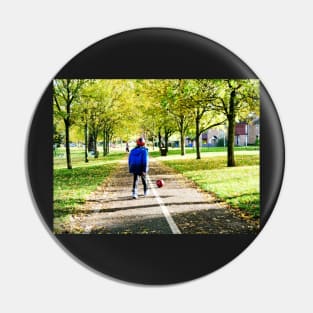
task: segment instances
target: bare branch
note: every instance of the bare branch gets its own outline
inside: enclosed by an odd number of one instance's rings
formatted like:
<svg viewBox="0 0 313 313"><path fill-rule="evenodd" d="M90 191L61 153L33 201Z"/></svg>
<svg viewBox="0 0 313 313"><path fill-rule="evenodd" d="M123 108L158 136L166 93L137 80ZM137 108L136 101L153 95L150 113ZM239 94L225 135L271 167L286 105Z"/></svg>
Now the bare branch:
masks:
<svg viewBox="0 0 313 313"><path fill-rule="evenodd" d="M61 112L62 111L58 102L56 95L53 96L58 110Z"/></svg>
<svg viewBox="0 0 313 313"><path fill-rule="evenodd" d="M207 130L216 126L218 126L224 124L227 119L224 119L223 121L210 125L204 128L200 128L200 134Z"/></svg>

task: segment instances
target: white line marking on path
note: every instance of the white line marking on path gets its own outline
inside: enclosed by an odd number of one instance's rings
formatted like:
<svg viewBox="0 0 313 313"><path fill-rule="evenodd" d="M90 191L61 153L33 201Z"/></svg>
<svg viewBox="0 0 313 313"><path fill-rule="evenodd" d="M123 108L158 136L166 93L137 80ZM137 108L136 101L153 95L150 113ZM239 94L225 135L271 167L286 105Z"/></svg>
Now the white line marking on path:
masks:
<svg viewBox="0 0 313 313"><path fill-rule="evenodd" d="M162 212L163 213L170 228L173 234L181 234L181 233L178 227L174 221L168 210L164 204L163 200L160 197L154 186L151 182L149 175L147 175L147 178L154 195L155 196L157 201L161 208Z"/></svg>

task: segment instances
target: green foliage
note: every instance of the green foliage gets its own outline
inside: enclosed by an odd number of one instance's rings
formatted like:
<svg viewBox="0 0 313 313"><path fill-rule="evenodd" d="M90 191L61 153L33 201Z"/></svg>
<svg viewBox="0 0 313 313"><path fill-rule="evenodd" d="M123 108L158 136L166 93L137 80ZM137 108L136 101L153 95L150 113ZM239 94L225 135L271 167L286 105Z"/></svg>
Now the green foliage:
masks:
<svg viewBox="0 0 313 313"><path fill-rule="evenodd" d="M227 145L227 140L225 139L224 141L224 138L219 138L216 144L217 147L224 147L224 142L225 144L226 147Z"/></svg>
<svg viewBox="0 0 313 313"><path fill-rule="evenodd" d="M65 133L65 128L70 127L70 141L84 141L87 127L88 135L95 145L99 140L105 142L104 153L109 153L109 144L112 140L133 141L139 136L143 136L153 142L157 141L159 136L165 144L170 136L176 133L180 137L180 141L184 142L186 135L191 134L198 138L202 132L231 118L234 121L246 120L250 114L259 114L259 80L199 79L118 79L104 80L100 79L86 80L68 79L54 80L54 122L61 134ZM184 144L180 153L184 155ZM63 119L64 125L59 124ZM231 101L232 94L235 100ZM229 105L232 101L234 107Z"/></svg>
<svg viewBox="0 0 313 313"><path fill-rule="evenodd" d="M56 119L60 119L60 118L64 120L69 127L74 121L72 117L72 107L79 99L82 88L89 80L71 79L55 79L53 82L53 97L54 111L54 115Z"/></svg>
<svg viewBox="0 0 313 313"><path fill-rule="evenodd" d="M60 132L57 130L57 126L55 124L53 128L54 129L53 136L53 144L54 144L58 147L60 146L64 139L64 135Z"/></svg>

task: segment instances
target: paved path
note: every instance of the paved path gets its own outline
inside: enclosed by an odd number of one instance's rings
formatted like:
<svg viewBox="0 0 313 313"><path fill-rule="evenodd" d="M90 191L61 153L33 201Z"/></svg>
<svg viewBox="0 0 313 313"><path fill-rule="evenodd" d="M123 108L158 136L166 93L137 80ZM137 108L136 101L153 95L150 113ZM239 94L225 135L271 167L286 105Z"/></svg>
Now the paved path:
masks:
<svg viewBox="0 0 313 313"><path fill-rule="evenodd" d="M192 182L186 180L182 175L175 172L161 163L151 159L148 178L149 184L149 193L148 197L143 197L143 188L140 179L138 187L138 199L131 199L132 175L128 173L127 160L122 161L106 183L90 195L83 209L86 213L72 218L73 224L85 233L110 234L213 234L248 233L256 231L255 227L233 213L224 205L216 201L212 196L197 189ZM154 182L158 179L163 179L166 185L162 188L157 188Z"/></svg>

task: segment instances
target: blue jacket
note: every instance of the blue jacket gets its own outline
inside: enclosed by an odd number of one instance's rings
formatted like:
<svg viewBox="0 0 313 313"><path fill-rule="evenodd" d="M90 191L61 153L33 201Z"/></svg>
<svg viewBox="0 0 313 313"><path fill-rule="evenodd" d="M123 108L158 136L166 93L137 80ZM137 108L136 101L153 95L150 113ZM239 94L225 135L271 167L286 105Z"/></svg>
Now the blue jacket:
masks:
<svg viewBox="0 0 313 313"><path fill-rule="evenodd" d="M147 173L149 168L148 167L149 160L148 157L148 149L144 147L138 147L138 146L131 150L128 161L129 168L129 172L131 173L140 174L144 172Z"/></svg>

